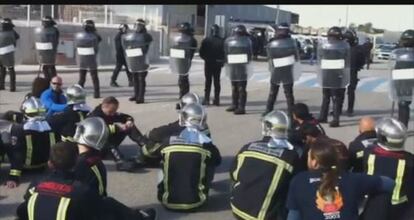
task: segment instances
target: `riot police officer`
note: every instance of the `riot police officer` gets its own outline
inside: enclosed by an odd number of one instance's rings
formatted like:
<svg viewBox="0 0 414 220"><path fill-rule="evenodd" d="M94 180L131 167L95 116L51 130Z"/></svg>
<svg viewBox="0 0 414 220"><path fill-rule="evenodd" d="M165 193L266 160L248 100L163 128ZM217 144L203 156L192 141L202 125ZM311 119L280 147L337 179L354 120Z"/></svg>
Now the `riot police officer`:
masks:
<svg viewBox="0 0 414 220"><path fill-rule="evenodd" d="M146 82L145 79L148 73L149 65L149 60L148 53L150 44L153 40L151 35L147 31L145 25L145 21L142 19L137 19L134 25L134 29L135 31L123 36L122 39L122 45L125 51L127 66L132 75L133 79L134 89L134 96L128 99L131 101L135 101L137 103L144 103L144 98L146 86Z"/></svg>
<svg viewBox="0 0 414 220"><path fill-rule="evenodd" d="M125 58L124 51L121 41L123 36L126 34L129 28L127 24L122 24L118 27L119 31L115 37L114 40L116 52L116 65L112 75L111 78L110 86L115 87L119 87L119 86L116 81L119 73L121 70L123 65L124 67L125 65L125 69L127 76L129 84L127 85L132 86L132 77L127 65Z"/></svg>
<svg viewBox="0 0 414 220"><path fill-rule="evenodd" d="M400 38L399 43L399 48L394 50L391 55L392 62L391 63L391 89L391 96L393 100L398 102L398 119L402 122L408 127L408 123L410 118L410 104L412 103L414 87L413 69L414 69L414 29L410 29L403 32Z"/></svg>
<svg viewBox="0 0 414 220"><path fill-rule="evenodd" d="M91 109L86 103L86 90L79 85L75 84L66 89L67 105L63 111L53 115L47 118L47 120L54 132L59 136L62 141L69 141L73 142L73 135L75 134L76 124L77 123L85 119L87 115Z"/></svg>
<svg viewBox="0 0 414 220"><path fill-rule="evenodd" d="M95 24L93 20L84 20L83 27L84 31L77 33L75 39L75 45L77 49L77 63L80 69L79 72L80 76L78 84L84 87L86 79L87 70L89 70L92 78L94 90L94 98L100 98L100 91L98 74L97 65L97 60L98 46L102 39L96 32Z"/></svg>
<svg viewBox="0 0 414 220"><path fill-rule="evenodd" d="M318 52L319 70L318 77L322 88L323 96L322 104L318 122L327 122L330 101L332 98L333 106L333 119L330 124L330 127L339 127L339 121L342 108L343 100L346 86L349 84L350 72L350 47L348 43L343 40L342 30L338 27L334 26L329 29L327 33L328 37L327 41L320 44Z"/></svg>
<svg viewBox="0 0 414 220"><path fill-rule="evenodd" d="M252 72L251 71L250 60L251 62L253 54L252 47L252 43L249 38L248 34L244 25L238 25L233 29L233 33L231 37L226 38L224 45L225 50L226 66L226 72L231 81L232 85L232 103L230 107L225 110L237 114L245 114L245 108L247 97L247 93L246 89L247 85L247 81Z"/></svg>
<svg viewBox="0 0 414 220"><path fill-rule="evenodd" d="M60 36L59 30L55 27L56 23L50 16L45 16L42 20L42 26L35 29L35 43L37 54L38 61L41 66L42 64L42 69L44 76L49 82L56 74L55 61L59 39L59 34Z"/></svg>
<svg viewBox="0 0 414 220"><path fill-rule="evenodd" d="M16 74L14 68L15 62L14 53L16 45L16 41L19 39L19 35L14 29L15 26L10 18L4 18L1 22L2 28L0 32L0 90L5 90L5 78L8 72L10 79L10 91L13 92L16 90Z"/></svg>
<svg viewBox="0 0 414 220"><path fill-rule="evenodd" d="M343 33L343 35L344 39L349 43L350 47L350 53L351 58L350 63L350 82L347 88L348 101L347 112L348 116L352 116L354 111L355 95L355 90L356 90L359 79L358 78L358 71L359 71L363 68L364 64L364 52L362 47L358 45L358 38L354 30L348 29Z"/></svg>
<svg viewBox="0 0 414 220"><path fill-rule="evenodd" d="M298 170L300 163L300 154L295 146L288 141L288 132L290 121L286 113L279 111L273 111L264 116L262 123L262 134L266 137L262 140L253 142L246 145L240 150L232 164L230 170L230 174L232 182L231 203L233 214L239 219L286 219L287 215L287 211L285 207L288 185L291 179Z"/></svg>
<svg viewBox="0 0 414 220"><path fill-rule="evenodd" d="M293 85L295 80L299 78L301 73L299 67L300 63L299 58L299 53L295 41L290 36L289 31L290 33L289 26L285 23L276 26L272 26L272 31L275 32L275 37L270 40L267 46L267 52L269 65L269 69L271 73L270 86L270 90L266 108L264 115L272 111L276 100L280 85L281 83L283 86L287 103L288 114L292 119L292 109L294 104Z"/></svg>
<svg viewBox="0 0 414 220"><path fill-rule="evenodd" d="M213 104L219 107L220 103L220 89L221 91L220 78L221 68L223 67L224 57L224 39L219 35L220 29L219 25L214 24L211 28L210 32L210 36L207 37L202 41L199 53L201 58L205 61L204 65L205 77L205 90L204 96L203 105L210 105L210 94L212 82L212 79L214 79L214 99Z"/></svg>
<svg viewBox="0 0 414 220"><path fill-rule="evenodd" d="M10 123L7 128L1 130L8 130L8 140L2 140L6 145L6 152L11 163L8 181L6 183L8 188L13 188L17 186L23 169L28 170L37 170L46 168L49 155L49 151L51 146L56 143L55 133L51 129L44 116L46 111L40 100L34 97L30 97L22 103L21 110L27 119L23 124Z"/></svg>
<svg viewBox="0 0 414 220"><path fill-rule="evenodd" d="M194 30L188 22L180 23L178 27L179 34L175 35L172 40L172 45L170 49L170 67L173 73L179 74L178 80L179 92L179 99L184 95L188 93L190 89L189 79L189 75L188 75L192 60L197 47L197 40L194 38L193 33Z"/></svg>

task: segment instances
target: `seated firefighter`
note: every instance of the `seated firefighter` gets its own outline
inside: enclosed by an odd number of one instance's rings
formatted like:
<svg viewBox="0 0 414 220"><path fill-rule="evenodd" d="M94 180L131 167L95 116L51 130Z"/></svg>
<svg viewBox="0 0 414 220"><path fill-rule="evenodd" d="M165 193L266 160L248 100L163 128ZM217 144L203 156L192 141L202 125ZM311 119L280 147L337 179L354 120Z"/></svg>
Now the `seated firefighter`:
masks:
<svg viewBox="0 0 414 220"><path fill-rule="evenodd" d="M233 182L231 196L231 205L233 213L237 219L271 219L278 220L287 218L287 210L285 207L288 186L293 175L300 170L300 155L296 146L288 141L288 129L290 124L288 115L284 112L275 110L270 112L264 116L262 123L262 134L269 139L252 142L246 145L240 150L231 166L230 175Z"/></svg>
<svg viewBox="0 0 414 220"><path fill-rule="evenodd" d="M151 208L144 210L135 210L128 207L111 197L107 196L107 173L106 168L101 158L101 151L104 147L109 137L109 130L104 120L98 117L89 117L77 124L76 131L73 140L77 144L79 155L74 170L75 179L80 181L86 184L97 194L100 199L99 204L101 209L95 219L104 220L130 220L134 219L143 220L154 220L156 217L156 211Z"/></svg>
<svg viewBox="0 0 414 220"><path fill-rule="evenodd" d="M6 149L5 150L10 162L11 166L8 180L6 184L8 188L12 188L17 187L23 169L26 170L39 170L46 168L49 157L49 151L51 146L56 143L56 139L55 134L45 119L46 110L38 98L30 97L23 102L21 109L27 119L24 123L20 124L12 123L8 124L6 129L1 129L9 131L3 141Z"/></svg>
<svg viewBox="0 0 414 220"><path fill-rule="evenodd" d="M63 111L50 116L47 120L50 125L55 133L60 137L62 141L73 141L73 135L75 134L76 124L77 123L85 119L91 108L86 104L86 90L79 85L76 84L66 89L67 103L67 107Z"/></svg>
<svg viewBox="0 0 414 220"><path fill-rule="evenodd" d="M185 106L180 112L179 119L179 124L186 127L179 133L172 136L163 143L160 152L162 159L162 171L160 171L162 175L161 180L158 185L158 200L168 209L179 211L191 211L204 205L207 200L210 187L214 177L215 167L221 163L221 155L211 139L200 131L205 125L206 115L205 109L199 104L194 103Z"/></svg>
<svg viewBox="0 0 414 220"><path fill-rule="evenodd" d="M160 145L172 136L180 134L185 128L185 126L181 125L178 120L175 121L170 123L153 129L146 135L146 140L145 145L141 148L139 153L138 162L143 163L149 163L154 165L158 165L161 159L161 156L158 149L162 146ZM193 103L201 104L199 97L196 93L190 93L192 92L186 94L181 98L177 109L182 109L186 106ZM200 131L207 136L211 138L209 129L206 121Z"/></svg>
<svg viewBox="0 0 414 220"><path fill-rule="evenodd" d="M105 147L102 152L104 157L109 150L115 161L117 169L121 171L131 171L136 167L135 161L127 160L120 151L118 148L127 135L135 142L140 146L142 146L144 142L144 137L140 131L134 123L133 117L127 114L122 113L118 112L119 102L114 96L110 96L103 99L102 103L95 108L89 115L88 117L99 117L103 119L108 127L110 132L109 138L107 143Z"/></svg>

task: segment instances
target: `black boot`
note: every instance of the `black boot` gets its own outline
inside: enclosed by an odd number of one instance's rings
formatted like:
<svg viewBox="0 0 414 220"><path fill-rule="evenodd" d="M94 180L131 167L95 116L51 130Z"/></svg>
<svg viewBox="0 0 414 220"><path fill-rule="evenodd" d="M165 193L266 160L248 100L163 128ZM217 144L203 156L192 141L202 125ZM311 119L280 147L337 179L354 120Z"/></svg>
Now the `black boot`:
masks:
<svg viewBox="0 0 414 220"><path fill-rule="evenodd" d="M124 160L123 156L117 147L112 147L111 150L111 154L113 157L116 164L116 169L119 171L123 171L132 172L135 167L135 162L131 161Z"/></svg>
<svg viewBox="0 0 414 220"><path fill-rule="evenodd" d="M220 106L220 90L216 88L215 87L215 92L214 96L213 105L218 106Z"/></svg>
<svg viewBox="0 0 414 220"><path fill-rule="evenodd" d="M236 110L238 106L239 92L237 87L236 86L232 86L232 105L226 109L226 111L231 112Z"/></svg>
<svg viewBox="0 0 414 220"><path fill-rule="evenodd" d="M144 75L140 75L142 76L139 76L139 80L138 85L139 83L138 93L137 97L139 98L136 99L136 103L144 103L145 92L146 86L145 76Z"/></svg>
<svg viewBox="0 0 414 220"><path fill-rule="evenodd" d="M320 112L318 120L321 123L326 123L327 121L328 114L330 101L330 89L323 88L323 98Z"/></svg>
<svg viewBox="0 0 414 220"><path fill-rule="evenodd" d="M12 67L8 68L8 71L10 79L10 92L15 92L16 90L16 74L14 68L15 67Z"/></svg>
<svg viewBox="0 0 414 220"><path fill-rule="evenodd" d="M5 90L5 85L6 71L5 67L0 66L0 90Z"/></svg>
<svg viewBox="0 0 414 220"><path fill-rule="evenodd" d="M238 115L243 114L245 114L245 108L247 97L247 93L244 89L240 89L239 92L240 93L239 96L239 102L238 107L234 112L234 114Z"/></svg>

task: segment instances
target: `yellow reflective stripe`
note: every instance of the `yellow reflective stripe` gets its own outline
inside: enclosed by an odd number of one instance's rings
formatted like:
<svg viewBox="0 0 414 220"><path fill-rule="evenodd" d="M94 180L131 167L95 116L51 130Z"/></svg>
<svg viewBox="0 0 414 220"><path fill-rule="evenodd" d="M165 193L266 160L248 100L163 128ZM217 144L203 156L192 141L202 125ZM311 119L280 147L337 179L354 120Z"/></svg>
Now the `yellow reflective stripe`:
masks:
<svg viewBox="0 0 414 220"><path fill-rule="evenodd" d="M62 197L60 200L57 212L56 220L65 220L66 218L66 213L71 199L70 198Z"/></svg>
<svg viewBox="0 0 414 220"><path fill-rule="evenodd" d="M239 171L241 167L244 162L245 157L243 157L239 155L238 157L236 170L233 172L233 176L234 180L236 180L237 182L238 178Z"/></svg>
<svg viewBox="0 0 414 220"><path fill-rule="evenodd" d="M38 194L38 193L34 192L36 193L33 193L28 202L27 210L28 212L28 216L29 220L34 220L34 212L35 204Z"/></svg>
<svg viewBox="0 0 414 220"><path fill-rule="evenodd" d="M32 137L31 135L27 135L25 136L26 140L26 154L25 165L31 165L32 159L33 148Z"/></svg>
<svg viewBox="0 0 414 220"><path fill-rule="evenodd" d="M16 122L17 122L17 117L14 113L13 115L13 121Z"/></svg>
<svg viewBox="0 0 414 220"><path fill-rule="evenodd" d="M40 163L42 164L32 165L23 165L24 169L35 169L39 168L46 167L47 163Z"/></svg>
<svg viewBox="0 0 414 220"><path fill-rule="evenodd" d="M96 165L92 166L91 168L98 180L98 184L99 192L100 195L103 195L104 191L104 187L101 174L100 173Z"/></svg>
<svg viewBox="0 0 414 220"><path fill-rule="evenodd" d="M230 204L233 212L240 217L245 220L257 220L257 218L253 217L246 213L240 210L231 203Z"/></svg>
<svg viewBox="0 0 414 220"><path fill-rule="evenodd" d="M157 143L150 149L154 149L150 151L147 149L147 145L145 145L142 147L142 151L144 155L148 157L154 158L158 157L155 155L151 155L162 145L158 143Z"/></svg>
<svg viewBox="0 0 414 220"><path fill-rule="evenodd" d="M28 190L30 194L34 194L35 193L34 189L35 191L35 187L33 187Z"/></svg>
<svg viewBox="0 0 414 220"><path fill-rule="evenodd" d="M192 209L198 207L204 203L206 199L206 195L202 192L205 186L203 186L202 181L205 175L205 165L206 167L205 161L207 157L211 157L211 153L208 151L197 146L177 145L172 145L165 148L160 152L165 154L164 165L164 170L163 168L164 176L164 193L162 197L163 204L167 207L171 209L178 209L185 210ZM201 158L202 162L200 168L200 174L198 186L199 191L199 195L200 201L195 203L189 204L173 204L168 202L169 193L168 182L168 174L170 154L173 152L184 152L197 153L201 154Z"/></svg>
<svg viewBox="0 0 414 220"><path fill-rule="evenodd" d="M11 169L9 173L9 175L14 176L21 176L21 172L23 172L21 170L13 169Z"/></svg>
<svg viewBox="0 0 414 220"><path fill-rule="evenodd" d="M373 175L374 173L375 160L376 156L372 154L370 156L369 154L368 161L368 165L367 163L368 167L367 174L369 175Z"/></svg>
<svg viewBox="0 0 414 220"><path fill-rule="evenodd" d="M208 151L198 146L177 145L170 145L162 150L161 153L179 152L187 152L204 154L205 155L211 157L211 153Z"/></svg>
<svg viewBox="0 0 414 220"><path fill-rule="evenodd" d="M50 146L54 145L56 142L55 136L54 132L49 132L49 140Z"/></svg>
<svg viewBox="0 0 414 220"><path fill-rule="evenodd" d="M400 193L405 170L406 161L404 159L400 159L398 162L397 174L396 177L395 182L395 186L393 191L392 200L392 204L395 205L402 203L407 201L408 199L406 196L400 197Z"/></svg>
<svg viewBox="0 0 414 220"><path fill-rule="evenodd" d="M69 136L65 137L66 136L61 136L61 140L64 142L75 142L73 138L74 137Z"/></svg>
<svg viewBox="0 0 414 220"><path fill-rule="evenodd" d="M246 151L242 153L239 156L243 158L250 157L266 161L274 164L277 165L276 171L272 178L272 180L265 198L263 202L262 206L259 212L257 219L265 219L265 218L273 196L279 183L281 175L282 175L284 170L286 170L291 173L293 172L293 166L287 163L279 158L261 153L257 152L250 151Z"/></svg>
<svg viewBox="0 0 414 220"><path fill-rule="evenodd" d="M116 127L115 126L117 125L114 124L112 124L108 126L109 128L110 133L112 133L112 134L116 132Z"/></svg>
<svg viewBox="0 0 414 220"><path fill-rule="evenodd" d="M356 158L362 158L364 155L364 151L360 151L356 153Z"/></svg>
<svg viewBox="0 0 414 220"><path fill-rule="evenodd" d="M78 112L79 118L80 116L80 121L84 120L84 117L82 113L80 112Z"/></svg>

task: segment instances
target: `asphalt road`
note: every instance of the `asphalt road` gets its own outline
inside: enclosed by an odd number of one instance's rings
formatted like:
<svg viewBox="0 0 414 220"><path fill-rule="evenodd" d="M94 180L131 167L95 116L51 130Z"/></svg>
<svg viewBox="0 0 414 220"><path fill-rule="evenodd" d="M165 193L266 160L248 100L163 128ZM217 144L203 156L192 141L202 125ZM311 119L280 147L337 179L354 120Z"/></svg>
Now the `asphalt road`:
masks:
<svg viewBox="0 0 414 220"><path fill-rule="evenodd" d="M105 161L108 171L108 194L131 207L138 208L155 207L159 212L159 220L186 219L196 219L205 220L218 219L223 220L234 219L231 213L229 203L229 165L237 152L244 144L261 138L261 130L260 117L265 108L269 87L266 61L253 62L256 74L248 84L247 115L234 115L225 111L230 103L231 93L229 80L222 74L221 107L211 106L207 107L209 125L213 140L218 147L223 157L223 162L217 170L208 203L199 211L195 213L175 213L165 210L156 199L156 190L158 170L154 168L142 169L134 173L117 172L112 161ZM175 105L178 100L177 76L169 72L167 63L165 60L154 65L147 78L146 104L136 104L128 101L128 97L132 94L132 88L127 86L126 74L122 72L119 77L118 83L125 86L118 88L109 87L110 71L99 72L101 83L101 96L116 96L120 102L120 111L134 116L138 127L144 133L155 127L177 120ZM358 131L357 127L358 121L362 116L369 115L378 118L391 115L391 103L386 92L387 65L383 63L376 63L371 65L370 70L361 70L360 77L363 85L358 88L354 117L341 116L341 128L329 128L326 124L322 124L329 136L336 138L347 144L357 135ZM321 103L321 90L315 82L315 66L304 64L302 82L295 86L295 94L296 102L303 102L309 105L310 109L314 115L318 116ZM23 183L16 189L9 190L0 185L0 219L13 219L17 205L22 202L23 195L28 186L30 180L41 178L40 174L28 174L23 176ZM17 110L25 94L29 92L31 83L36 75L29 71L24 74L18 74L17 92L13 93L6 91L0 91L0 112L12 109ZM195 60L190 72L191 90L203 97L204 82L203 67L202 61ZM77 82L78 78L77 71L66 71L61 74L65 87ZM120 147L127 155L132 156L136 153L136 146L127 138ZM414 126L412 120L409 126L410 136L406 143L408 149L414 152ZM275 109L287 109L283 91L280 91ZM95 106L103 99L93 99L90 94L87 100L91 107ZM8 164L2 164L1 170L2 184L8 170ZM92 95L92 86L91 79L88 75L86 86L88 92Z"/></svg>

